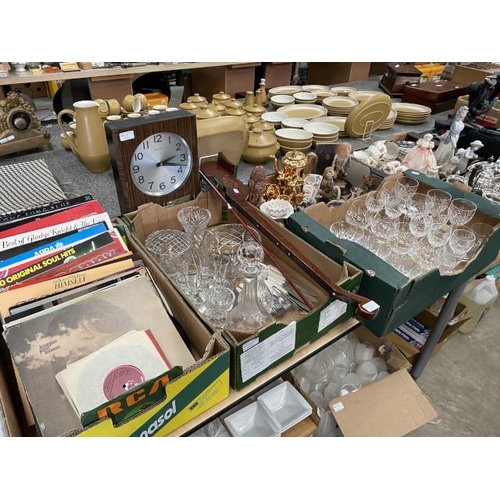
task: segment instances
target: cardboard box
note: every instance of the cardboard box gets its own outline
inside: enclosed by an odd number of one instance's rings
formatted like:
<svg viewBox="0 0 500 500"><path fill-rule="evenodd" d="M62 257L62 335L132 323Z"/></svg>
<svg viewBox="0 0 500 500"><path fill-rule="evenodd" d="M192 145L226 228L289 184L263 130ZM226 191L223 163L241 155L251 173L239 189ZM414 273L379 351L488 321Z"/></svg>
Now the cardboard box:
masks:
<svg viewBox="0 0 500 500"><path fill-rule="evenodd" d="M437 413L408 372L411 365L396 347L392 347L389 357L386 361L390 375L380 380L367 385L356 391L334 399L329 402L330 409L344 437L398 437L403 436L437 418ZM354 332L360 342L367 342L376 346L379 354L379 348L386 343L386 339L378 339L361 325Z"/></svg>
<svg viewBox="0 0 500 500"><path fill-rule="evenodd" d="M494 68L486 70L477 69L461 65L456 65L451 78L452 81L458 83L463 83L468 84L476 82L483 82L486 77L493 75L495 72Z"/></svg>
<svg viewBox="0 0 500 500"><path fill-rule="evenodd" d="M481 115L476 118L476 123L483 126L496 129L500 128L500 100L494 107L490 108L486 114ZM461 106L467 106L469 97L468 95L464 95L457 99L454 107L454 112L458 111Z"/></svg>
<svg viewBox="0 0 500 500"><path fill-rule="evenodd" d="M229 347L222 337L216 334L210 334L196 316L187 311L184 301L176 301L173 293L156 269L152 268L150 273L160 292L165 297L169 294L168 305L182 329L188 341L190 351L195 361L189 366L183 366L182 372L178 366L149 382L142 384L137 388L110 402L105 413L108 415L91 424L66 434L72 436L118 437L138 436L142 437L165 436L229 396L229 372L230 358ZM149 405L117 425L114 421L114 415L121 414L139 401ZM21 411L21 403L16 410Z"/></svg>
<svg viewBox="0 0 500 500"><path fill-rule="evenodd" d="M467 314L467 308L462 304L458 304L452 317L448 322L441 336L441 338L433 350L432 356L437 355L442 348L451 338L457 334L459 329L469 318ZM413 366L420 355L420 350L416 347L403 339L396 332L391 332L386 338L395 344ZM416 315L415 319L432 330L436 322L439 311L432 312L429 308Z"/></svg>
<svg viewBox="0 0 500 500"><path fill-rule="evenodd" d="M355 315L354 306L336 298L279 248L262 234L262 241L267 250L295 281L303 284L318 294L318 300L311 312L291 311L271 325L251 335L236 336L228 332L224 332L224 337L231 349L231 386L238 390L252 382L261 374L292 356L297 349L321 337L338 324ZM201 192L195 200L170 207L162 207L156 204L149 204L132 213L126 215L123 219L127 229L127 238L132 249L139 253L149 268L154 268L159 281L168 289L167 300L185 301L182 309L184 314L190 316L197 314L196 309L172 283L167 275L158 266L144 246L145 239L152 232L160 229L169 228L183 230L177 219L177 212L185 206L194 205L201 206L209 209L212 215L210 222L211 226L227 222L236 222L213 190ZM361 272L352 264L340 265L329 259L278 224L273 222L282 235L281 241L291 240L304 252L309 252L309 257L313 259L344 289L351 290L360 284ZM211 328L205 319L206 328Z"/></svg>
<svg viewBox="0 0 500 500"><path fill-rule="evenodd" d="M18 437L22 436L21 427L16 411L13 395L10 388L15 385L15 381L8 379L8 375L3 362L0 365L0 437Z"/></svg>
<svg viewBox="0 0 500 500"><path fill-rule="evenodd" d="M295 213L288 219L288 228L302 238L337 262L349 262L364 272L359 292L362 296L371 298L381 306L377 318L365 324L367 328L378 336L386 335L410 318L424 310L441 297L478 273L496 259L500 246L500 206L492 204L482 197L472 193L465 194L442 180L430 178L414 170L408 170L401 174L392 175L385 178L383 182L392 182L400 175L406 175L420 180L419 192L425 192L432 188L438 188L448 192L455 198L466 198L472 200L478 207L475 216L467 225L477 222L486 222L494 226L494 231L479 250L474 259L458 268L456 274L443 276L436 269L416 279L409 279L386 262L356 243L336 238L328 229L335 220L343 220L350 201L332 210L322 203L310 206L303 211Z"/></svg>

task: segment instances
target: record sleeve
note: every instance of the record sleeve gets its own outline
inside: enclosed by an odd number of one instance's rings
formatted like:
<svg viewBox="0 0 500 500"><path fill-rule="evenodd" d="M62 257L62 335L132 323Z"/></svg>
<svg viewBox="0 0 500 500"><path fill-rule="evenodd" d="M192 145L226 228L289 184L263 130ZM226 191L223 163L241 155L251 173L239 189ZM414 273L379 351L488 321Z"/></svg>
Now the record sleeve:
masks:
<svg viewBox="0 0 500 500"><path fill-rule="evenodd" d="M134 330L127 333L85 357L69 365L56 375L56 379L72 404L76 412L79 416L131 390L137 386L170 370L171 366L149 330Z"/></svg>

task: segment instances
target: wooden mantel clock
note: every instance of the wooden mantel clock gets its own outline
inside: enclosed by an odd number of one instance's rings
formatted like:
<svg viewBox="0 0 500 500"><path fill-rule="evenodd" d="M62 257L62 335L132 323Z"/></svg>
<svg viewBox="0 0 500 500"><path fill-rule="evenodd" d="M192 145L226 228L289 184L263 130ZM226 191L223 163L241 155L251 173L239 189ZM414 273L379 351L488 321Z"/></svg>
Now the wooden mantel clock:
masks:
<svg viewBox="0 0 500 500"><path fill-rule="evenodd" d="M169 112L112 122L105 124L112 165L122 214L136 210L141 205L152 202L162 205L184 202L194 198L199 193L199 169L196 122L196 116L183 110Z"/></svg>

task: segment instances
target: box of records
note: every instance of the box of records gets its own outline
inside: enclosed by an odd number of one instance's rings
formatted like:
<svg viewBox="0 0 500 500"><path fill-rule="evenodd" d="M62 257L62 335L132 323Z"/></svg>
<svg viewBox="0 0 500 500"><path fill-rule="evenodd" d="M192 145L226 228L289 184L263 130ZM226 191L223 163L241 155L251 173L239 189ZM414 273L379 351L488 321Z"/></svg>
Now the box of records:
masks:
<svg viewBox="0 0 500 500"><path fill-rule="evenodd" d="M26 400L24 434L46 436L165 436L229 395L229 347L222 339L212 336L202 328L201 321L194 325L174 316L168 302L140 257L129 250L119 231L97 201L86 196L73 200L67 200L62 208L23 214L0 225L0 311L3 334L1 350L2 362L16 381L21 400Z"/></svg>

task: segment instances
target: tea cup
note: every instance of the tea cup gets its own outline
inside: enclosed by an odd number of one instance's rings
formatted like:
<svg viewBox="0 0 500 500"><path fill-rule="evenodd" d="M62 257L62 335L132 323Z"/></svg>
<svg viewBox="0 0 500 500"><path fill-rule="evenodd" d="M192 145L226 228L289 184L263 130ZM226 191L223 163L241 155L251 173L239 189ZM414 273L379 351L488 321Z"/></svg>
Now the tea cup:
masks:
<svg viewBox="0 0 500 500"><path fill-rule="evenodd" d="M122 103L123 108L128 112L132 112L137 113L141 110L141 105L142 107L141 99L137 96L133 96L135 95L128 94L123 98Z"/></svg>
<svg viewBox="0 0 500 500"><path fill-rule="evenodd" d="M136 93L135 96L135 97L139 98L141 105L141 106L140 110L144 110L148 109L149 106L147 98L144 94L140 93Z"/></svg>
<svg viewBox="0 0 500 500"><path fill-rule="evenodd" d="M114 99L107 99L106 102L108 103L109 109L109 115L120 115L121 113L121 106L118 100Z"/></svg>

